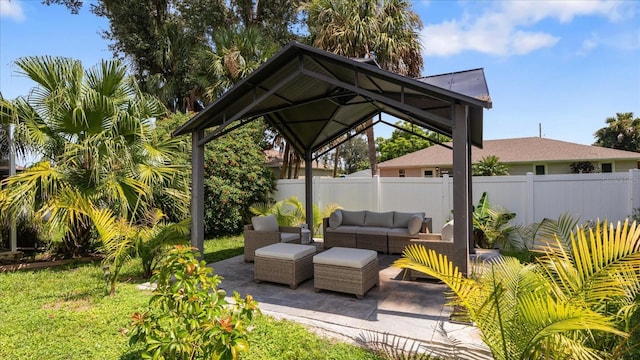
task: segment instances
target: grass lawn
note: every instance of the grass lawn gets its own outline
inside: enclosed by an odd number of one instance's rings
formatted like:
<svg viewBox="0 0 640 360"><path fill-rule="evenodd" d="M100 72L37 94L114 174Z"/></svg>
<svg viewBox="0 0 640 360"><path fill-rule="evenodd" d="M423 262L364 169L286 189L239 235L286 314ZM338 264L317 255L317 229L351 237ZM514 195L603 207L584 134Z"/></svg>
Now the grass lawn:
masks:
<svg viewBox="0 0 640 360"><path fill-rule="evenodd" d="M0 359L139 359L139 351L128 346L128 331L131 315L137 310L144 309L152 292L137 290L136 285L144 280L139 277L140 271L139 263L133 262L124 269L115 297L106 296L107 289L100 262L85 264L69 265L49 269L0 273ZM300 325L287 321L277 321L265 315L256 320L254 330L250 336L250 353L242 359L292 359L381 359L359 347L319 338ZM239 236L205 241L205 261L212 262L243 253L243 239Z"/></svg>

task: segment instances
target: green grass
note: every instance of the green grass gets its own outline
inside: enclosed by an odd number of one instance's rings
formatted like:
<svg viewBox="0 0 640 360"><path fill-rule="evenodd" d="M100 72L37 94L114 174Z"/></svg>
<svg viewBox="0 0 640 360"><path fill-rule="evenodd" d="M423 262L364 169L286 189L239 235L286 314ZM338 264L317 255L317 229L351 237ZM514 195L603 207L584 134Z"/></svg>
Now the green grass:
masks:
<svg viewBox="0 0 640 360"><path fill-rule="evenodd" d="M131 360L139 358L139 351L128 346L128 332L131 316L135 311L144 309L150 297L151 292L135 289L138 283L146 281L140 277L139 262L133 261L124 268L114 297L106 295L106 285L100 262L58 267L49 269L0 273L0 359L123 359ZM255 327L250 336L250 353L242 359L285 359L381 359L358 347L317 337L301 325L286 321L277 321L265 315L256 319ZM205 242L205 258L209 263L227 257L242 254L242 236L209 240Z"/></svg>

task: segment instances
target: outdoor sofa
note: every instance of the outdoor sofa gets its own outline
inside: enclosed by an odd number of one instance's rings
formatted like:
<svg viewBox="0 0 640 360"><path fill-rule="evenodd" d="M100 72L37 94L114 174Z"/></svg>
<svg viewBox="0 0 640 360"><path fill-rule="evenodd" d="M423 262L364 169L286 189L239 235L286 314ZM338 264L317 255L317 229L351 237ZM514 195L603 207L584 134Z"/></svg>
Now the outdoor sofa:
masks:
<svg viewBox="0 0 640 360"><path fill-rule="evenodd" d="M384 212L336 210L327 218L323 219L324 248L339 247L369 249L384 253L401 253L412 238L417 238L419 233L431 233L431 218L425 218L424 212L400 212L396 211Z"/></svg>

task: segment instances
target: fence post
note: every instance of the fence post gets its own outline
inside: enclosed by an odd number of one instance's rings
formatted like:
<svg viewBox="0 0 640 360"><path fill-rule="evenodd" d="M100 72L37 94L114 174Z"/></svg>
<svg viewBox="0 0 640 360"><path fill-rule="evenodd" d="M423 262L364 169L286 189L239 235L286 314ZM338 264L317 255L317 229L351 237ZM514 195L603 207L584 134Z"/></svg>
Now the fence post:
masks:
<svg viewBox="0 0 640 360"><path fill-rule="evenodd" d="M640 169L629 169L629 187L628 192L629 196L628 211L629 216L634 216L634 209L640 208Z"/></svg>
<svg viewBox="0 0 640 360"><path fill-rule="evenodd" d="M441 189L441 204L442 224L438 224L441 227L450 220L451 212L451 206L449 192L449 174L443 174L442 178ZM433 229L436 229L436 225L432 224Z"/></svg>
<svg viewBox="0 0 640 360"><path fill-rule="evenodd" d="M374 194L373 198L375 207L376 207L376 211L380 211L381 207L381 195L380 193L381 189L380 180L380 176L377 174L372 176L373 189Z"/></svg>
<svg viewBox="0 0 640 360"><path fill-rule="evenodd" d="M535 220L535 207L534 184L534 176L532 172L527 172L526 176L525 195L526 199L525 200L525 207L526 211L525 216L525 222L523 225L528 226L526 225L532 224Z"/></svg>

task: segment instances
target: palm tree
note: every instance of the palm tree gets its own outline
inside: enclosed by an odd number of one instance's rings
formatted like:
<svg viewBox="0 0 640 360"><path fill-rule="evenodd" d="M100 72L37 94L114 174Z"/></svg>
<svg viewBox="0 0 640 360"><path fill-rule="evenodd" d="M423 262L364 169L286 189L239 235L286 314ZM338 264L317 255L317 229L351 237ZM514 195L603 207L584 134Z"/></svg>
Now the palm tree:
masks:
<svg viewBox="0 0 640 360"><path fill-rule="evenodd" d="M634 115L631 111L626 113L616 113L616 117L610 117L606 119L607 127L604 127L596 131L594 135L596 138L594 145L599 146L630 151L640 152L640 118L634 118Z"/></svg>
<svg viewBox="0 0 640 360"><path fill-rule="evenodd" d="M309 0L301 5L308 15L307 21L313 46L347 57L364 58L374 58L382 68L407 76L416 77L420 75L423 63L418 31L422 26L419 16L411 10L411 2L404 0ZM368 127L366 131L372 175L377 175L377 160L373 127L373 119L369 119L366 123Z"/></svg>
<svg viewBox="0 0 640 360"><path fill-rule="evenodd" d="M628 337L630 318L639 305L634 301L640 292L640 226L626 222L615 227L611 224L597 225L595 229L578 228L566 239L556 236L540 249L541 256L534 263L524 264L514 258L504 257L482 265L478 273L470 278L466 277L444 256L420 246L412 245L405 250L403 257L395 262L394 266L420 271L441 280L452 289L454 303L465 308L471 319L481 331L483 339L497 359L552 358L618 358L625 349L625 342ZM610 340L605 345L601 339Z"/></svg>
<svg viewBox="0 0 640 360"><path fill-rule="evenodd" d="M197 83L202 87L205 101L212 102L236 83L248 75L269 58L277 51L277 46L270 40L264 37L258 27L244 27L238 26L217 32L213 37L213 47L196 52L194 66L199 69L196 76Z"/></svg>
<svg viewBox="0 0 640 360"><path fill-rule="evenodd" d="M172 156L184 152L185 143L180 139L158 138L154 132L154 120L164 115L167 111L160 101L141 92L133 78L127 75L126 68L117 61L104 61L96 67L85 70L79 61L66 58L40 57L20 58L16 63L22 72L38 84L27 97L19 97L13 101L1 100L2 116L15 123L20 138L31 139L29 146L35 154L42 154L40 161L19 174L5 180L0 191L0 206L3 214L25 213L45 223L51 238L59 242L61 251L72 254L88 251L93 240L91 214L93 210L108 209L118 218L135 225L144 224L150 210L158 206L164 212L186 216L188 209L188 182L184 166L172 165Z"/></svg>
<svg viewBox="0 0 640 360"><path fill-rule="evenodd" d="M480 161L472 165L472 172L474 176L498 176L509 175L508 170L508 166L505 164L500 162L498 157L494 155L483 157Z"/></svg>

